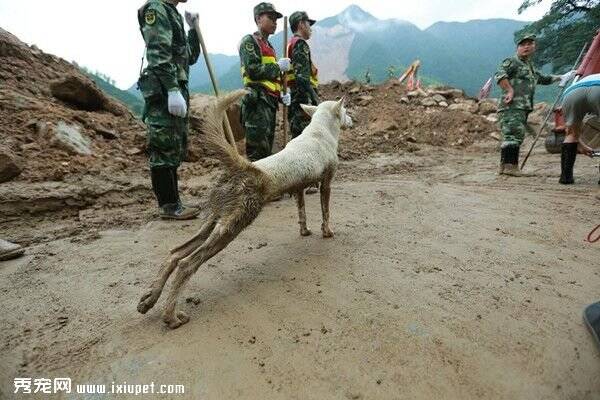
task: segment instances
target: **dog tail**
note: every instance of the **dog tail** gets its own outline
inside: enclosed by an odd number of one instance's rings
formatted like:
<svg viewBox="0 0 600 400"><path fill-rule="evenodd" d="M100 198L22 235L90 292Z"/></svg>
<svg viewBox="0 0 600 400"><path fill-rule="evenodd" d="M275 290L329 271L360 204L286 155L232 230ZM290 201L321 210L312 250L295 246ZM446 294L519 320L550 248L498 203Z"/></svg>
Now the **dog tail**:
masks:
<svg viewBox="0 0 600 400"><path fill-rule="evenodd" d="M223 163L225 168L230 171L235 171L246 170L253 165L248 160L238 153L236 148L226 140L224 128L223 124L227 109L245 95L247 94L247 90L241 89L224 95L220 97L210 105L205 116L204 129L207 147L214 152L217 158Z"/></svg>

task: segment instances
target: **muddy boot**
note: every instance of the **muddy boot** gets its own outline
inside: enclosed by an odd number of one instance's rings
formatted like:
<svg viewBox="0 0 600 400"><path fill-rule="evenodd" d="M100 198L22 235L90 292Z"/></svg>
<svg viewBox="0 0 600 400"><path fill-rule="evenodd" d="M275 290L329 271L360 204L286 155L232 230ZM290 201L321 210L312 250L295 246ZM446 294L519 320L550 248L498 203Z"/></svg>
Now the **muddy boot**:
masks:
<svg viewBox="0 0 600 400"><path fill-rule="evenodd" d="M317 193L319 190L319 184L317 183L313 185L308 187L304 193L308 195Z"/></svg>
<svg viewBox="0 0 600 400"><path fill-rule="evenodd" d="M559 180L559 184L574 184L573 172L574 164L576 159L578 143L563 143L561 150L561 176Z"/></svg>
<svg viewBox="0 0 600 400"><path fill-rule="evenodd" d="M503 175L504 173L505 168L507 164L507 158L508 148L506 147L502 148L501 149L500 162L499 166L498 175Z"/></svg>
<svg viewBox="0 0 600 400"><path fill-rule="evenodd" d="M19 257L24 254L25 249L19 245L7 241L0 238L0 261L8 260L13 259Z"/></svg>
<svg viewBox="0 0 600 400"><path fill-rule="evenodd" d="M156 197L160 209L166 204L175 203L178 201L172 177L170 168L166 167L160 168L151 168L151 177L152 187Z"/></svg>
<svg viewBox="0 0 600 400"><path fill-rule="evenodd" d="M524 176L521 172L518 167L519 147L517 146L507 146L506 149L504 169L503 174L508 176L519 177Z"/></svg>
<svg viewBox="0 0 600 400"><path fill-rule="evenodd" d="M184 206L180 203L169 203L171 204L166 204L161 207L160 217L163 219L180 220L186 220L193 219L197 217L199 213L199 209Z"/></svg>
<svg viewBox="0 0 600 400"><path fill-rule="evenodd" d="M198 202L197 202L193 204L189 202L186 201L185 203L181 200L179 192L178 179L177 167L172 167L171 169L170 167L171 175L173 180L174 190L176 195L177 201L175 201L185 208L195 209L200 210L200 206Z"/></svg>

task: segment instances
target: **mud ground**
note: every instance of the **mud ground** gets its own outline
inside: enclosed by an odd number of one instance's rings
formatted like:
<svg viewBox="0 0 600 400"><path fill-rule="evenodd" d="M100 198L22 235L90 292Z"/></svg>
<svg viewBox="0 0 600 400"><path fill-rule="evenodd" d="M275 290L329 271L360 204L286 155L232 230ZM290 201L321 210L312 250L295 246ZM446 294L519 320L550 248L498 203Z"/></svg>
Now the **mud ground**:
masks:
<svg viewBox="0 0 600 400"><path fill-rule="evenodd" d="M258 219L224 251L201 268L185 291L180 305L193 319L175 332L165 328L159 317L164 298L146 316L136 313L136 303L170 248L192 235L200 222L164 222L157 220L149 191L103 191L88 208L82 202L48 215L8 218L0 223L2 235L30 245L24 258L0 264L0 399L13 399L13 377L71 377L74 383L110 384L114 382L185 384L186 395L171 398L210 399L599 399L600 393L600 354L581 320L584 305L600 300L600 243L585 243L584 238L600 222L597 162L579 156L576 167L577 186L558 186L559 157L537 151L528 169L535 177L505 179L495 176L497 156L490 141L470 147L468 151L425 147L414 153L343 162L332 190L332 227L337 235L331 241L320 238L320 211L318 195L307 197L308 222L314 236L300 238L293 199L270 204ZM186 193L201 194L207 180L188 177L185 183ZM140 175L128 187L150 187L145 177ZM135 398L126 396L73 396L64 398Z"/></svg>

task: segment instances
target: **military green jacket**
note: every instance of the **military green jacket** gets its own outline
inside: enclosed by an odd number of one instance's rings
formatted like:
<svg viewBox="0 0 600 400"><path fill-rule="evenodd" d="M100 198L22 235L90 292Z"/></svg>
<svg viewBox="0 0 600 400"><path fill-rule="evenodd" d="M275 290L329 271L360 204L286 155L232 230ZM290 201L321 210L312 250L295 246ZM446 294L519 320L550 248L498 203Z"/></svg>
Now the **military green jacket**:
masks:
<svg viewBox="0 0 600 400"><path fill-rule="evenodd" d="M500 101L499 111L503 111L509 109L517 109L529 111L533 111L533 106L536 84L548 85L554 82L553 76L543 75L540 71L536 69L531 60L522 60L516 55L504 60L500 65L495 77L497 83L504 79L508 80L514 91L513 101L509 104L505 104L503 100Z"/></svg>
<svg viewBox="0 0 600 400"><path fill-rule="evenodd" d="M192 30L186 35L183 19L174 5L168 3L163 0L149 0L143 7L138 10L138 20L143 37L146 44L146 56L148 64L145 70L145 75L149 73L157 78L165 91L175 90L179 88L180 82L187 82L189 78L189 66L196 63L200 54L200 46L196 33ZM140 88L144 93L144 88L141 84Z"/></svg>
<svg viewBox="0 0 600 400"><path fill-rule="evenodd" d="M292 101L299 102L303 104L312 103L313 105L317 105L319 101L318 96L311 84L310 80L313 66L309 44L303 39L299 39L292 50L292 54L289 54L294 69L295 79L295 84L293 87Z"/></svg>
<svg viewBox="0 0 600 400"><path fill-rule="evenodd" d="M255 33L247 35L243 37L239 47L239 54L241 67L243 71L242 75L246 74L252 81L275 80L281 78L281 71L278 64L262 64L261 50L257 40L264 40L265 44L272 49L275 55L275 51L271 43L266 39L261 39L260 32ZM261 98L272 104L276 104L278 99L268 94L268 92L262 85L255 83L251 83L246 86L252 89L251 97L255 98Z"/></svg>

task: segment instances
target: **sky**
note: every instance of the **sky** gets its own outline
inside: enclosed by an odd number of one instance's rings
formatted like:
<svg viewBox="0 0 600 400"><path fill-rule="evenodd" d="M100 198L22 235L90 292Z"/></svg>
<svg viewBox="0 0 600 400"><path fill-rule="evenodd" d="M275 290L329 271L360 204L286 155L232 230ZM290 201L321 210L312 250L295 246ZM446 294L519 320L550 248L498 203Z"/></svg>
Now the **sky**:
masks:
<svg viewBox="0 0 600 400"><path fill-rule="evenodd" d="M145 0L0 0L0 27L12 33L27 44L34 44L44 51L112 77L120 88L127 89L137 80L144 48L144 44L139 31L136 14L138 8L144 4ZM505 18L528 21L537 20L548 10L551 2L547 0L519 15L518 8L523 0L411 0L305 0L300 1L282 0L272 0L276 8L286 16L298 9L298 3L313 18L318 20L338 14L351 4L356 4L379 19L397 19L409 21L423 30L438 21L454 21L463 22L474 19ZM260 0L217 1L211 0L189 0L177 7L182 14L186 10L200 13L200 24L209 53L237 54L237 46L242 36L255 30L252 9Z"/></svg>

